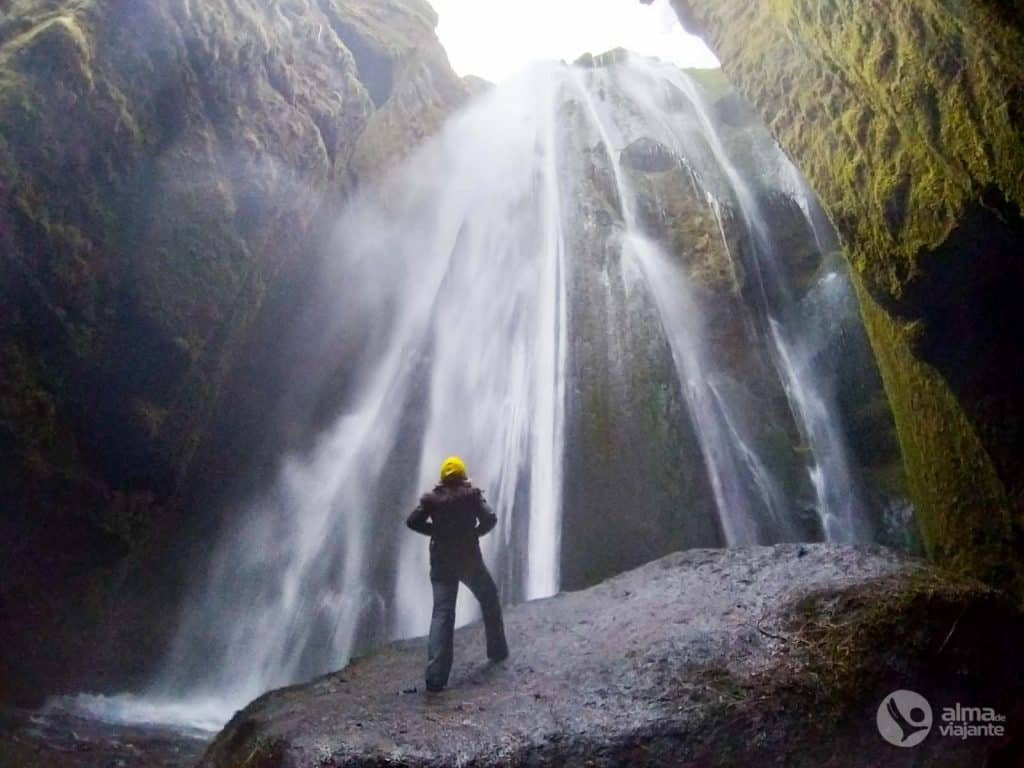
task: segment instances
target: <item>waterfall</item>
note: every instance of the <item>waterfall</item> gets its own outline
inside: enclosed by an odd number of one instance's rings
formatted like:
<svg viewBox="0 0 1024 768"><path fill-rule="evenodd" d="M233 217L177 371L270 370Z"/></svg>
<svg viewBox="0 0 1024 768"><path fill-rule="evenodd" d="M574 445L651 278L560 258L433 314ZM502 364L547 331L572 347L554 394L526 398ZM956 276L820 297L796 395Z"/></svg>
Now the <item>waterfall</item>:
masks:
<svg viewBox="0 0 1024 768"><path fill-rule="evenodd" d="M265 690L338 668L375 641L425 633L431 605L426 541L405 529L404 520L449 453L463 456L498 516L500 526L481 543L506 602L556 594L569 545L588 532L562 515L570 497L596 499L617 482L595 468L614 441L645 446L650 429L688 461L671 461L670 495L656 481L638 480L620 519L647 532L647 506L679 507L686 524L672 546L734 545L817 538L851 542L871 538L871 525L822 350L835 342L835 308L850 289L840 261L827 257L829 233L800 175L762 129L737 128L731 145L705 91L684 73L658 61L630 58L593 70L546 63L477 98L398 168L351 200L338 222L310 348L331 368L342 336L361 339L338 411L307 450L286 456L268 490L232 516L210 554L209 566L188 600L164 670L144 696L82 699L95 713L213 725ZM764 200L790 202L814 267L800 285ZM474 602L461 596L458 622L475 618ZM641 379L629 361L651 361ZM605 554L617 557L614 529Z"/></svg>

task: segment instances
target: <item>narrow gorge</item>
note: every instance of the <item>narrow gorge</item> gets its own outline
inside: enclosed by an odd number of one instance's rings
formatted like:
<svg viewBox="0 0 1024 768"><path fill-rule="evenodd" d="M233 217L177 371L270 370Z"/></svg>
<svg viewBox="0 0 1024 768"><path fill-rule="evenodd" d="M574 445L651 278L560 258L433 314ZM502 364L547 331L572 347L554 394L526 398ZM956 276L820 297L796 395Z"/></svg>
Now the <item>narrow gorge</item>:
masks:
<svg viewBox="0 0 1024 768"><path fill-rule="evenodd" d="M724 69L691 70L622 49L533 65L498 85L455 75L436 36L437 14L422 0L16 1L0 11L0 478L6 503L0 608L0 764L272 766L403 764L743 765L772 759L803 765L1012 765L1019 753L1021 597L1016 328L1021 189L1020 14L1000 4L920 2L884 27L859 3L671 3L686 26L707 36ZM503 667L467 666L433 706L417 688L431 604L427 546L403 522L447 454L463 455L500 521L482 547L508 611L513 658ZM891 688L922 688L934 702L984 699L1009 716L1006 739L945 742L935 732L917 753L887 746L873 723L878 702ZM457 616L459 654L480 643L476 606L464 589Z"/></svg>

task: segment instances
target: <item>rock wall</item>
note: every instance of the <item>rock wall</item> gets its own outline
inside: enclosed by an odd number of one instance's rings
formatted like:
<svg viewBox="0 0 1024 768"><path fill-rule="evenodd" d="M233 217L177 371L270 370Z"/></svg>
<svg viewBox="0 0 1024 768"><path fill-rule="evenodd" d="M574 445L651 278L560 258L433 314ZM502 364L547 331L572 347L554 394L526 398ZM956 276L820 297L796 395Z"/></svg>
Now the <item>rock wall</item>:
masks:
<svg viewBox="0 0 1024 768"><path fill-rule="evenodd" d="M0 488L2 495L0 578L0 696L22 692L24 680L60 676L77 651L80 615L96 614L121 566L181 523L202 476L210 484L209 460L233 442L230 428L272 397L272 381L246 381L292 294L279 286L300 287L333 211L344 193L430 134L466 94L434 34L435 14L422 0L257 0L193 2L189 0L17 0L0 11Z"/></svg>
<svg viewBox="0 0 1024 768"><path fill-rule="evenodd" d="M760 467L762 484L748 486L752 535L760 542L821 540L825 535L807 468L807 452L766 327L768 307L780 321L799 325L816 369L830 372L819 384L822 398L835 398L835 417L850 438L850 464L857 481L859 538L906 546L907 523L887 524L885 517L907 495L893 422L833 234L813 200L806 201L811 217L801 207L802 182L756 115L717 70L688 73L706 103L706 124L720 145L716 156L692 101L664 71L650 81L638 79L647 65L618 51L579 59L579 78L591 78L594 103L614 116L605 135L592 135L587 102L569 97L557 111L569 138L562 178L578 180L561 194L569 206L563 228L573 256L568 271L570 333L561 576L561 587L574 590L678 549L724 545L727 541L704 451L715 438L692 414L668 338L681 327L664 328L655 297L640 286L628 238L640 234L680 267L687 287L688 332L701 340L704 376L713 377L729 412L735 441L743 443ZM758 245L742 211L745 199L771 236ZM843 297L822 310L824 275L837 276ZM769 260L779 279L765 279ZM645 98L659 111L644 112ZM679 133L660 130L671 123Z"/></svg>
<svg viewBox="0 0 1024 768"><path fill-rule="evenodd" d="M565 221L567 239L576 255L569 272L571 338L567 364L572 387L568 397L560 574L562 589L576 590L684 547L721 545L722 541L711 488L705 475L698 439L690 422L667 340L658 331L657 310L650 298L632 287L622 263L623 202L616 184L613 153L621 150L601 143L565 153L575 165L563 175L580 180L580 188L562 192L572 207ZM692 181L679 170L681 160L673 155L656 160L667 148L653 140L641 139L624 152L623 168L657 168L650 181L639 169L631 181L646 180L652 187L660 181L671 204L660 204L652 190L644 199L652 219L660 215L674 223L693 208L704 210ZM574 138L588 135L587 113L579 101L562 110L566 133ZM725 249L716 230L705 246L719 254ZM627 96L612 90L605 96L628 110ZM612 53L596 57L596 67L615 64ZM669 242L670 233L658 232L660 242Z"/></svg>
<svg viewBox="0 0 1024 768"><path fill-rule="evenodd" d="M855 0L750 2L738 0L672 0L685 27L704 36L717 53L726 72L809 179L836 226L853 267L864 316L893 409L925 547L935 559L1021 593L1024 589L1024 435L1020 392L1024 391L1024 349L1016 335L1024 323L1024 266L1018 250L1024 231L1024 17L1019 4L982 0L916 0L906 3Z"/></svg>

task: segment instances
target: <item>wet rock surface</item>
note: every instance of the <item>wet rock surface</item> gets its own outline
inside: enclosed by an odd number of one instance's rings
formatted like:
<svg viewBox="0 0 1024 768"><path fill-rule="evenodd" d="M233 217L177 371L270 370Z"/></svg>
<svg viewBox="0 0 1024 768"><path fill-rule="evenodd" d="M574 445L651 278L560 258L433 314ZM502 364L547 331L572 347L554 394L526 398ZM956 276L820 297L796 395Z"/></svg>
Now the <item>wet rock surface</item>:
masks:
<svg viewBox="0 0 1024 768"><path fill-rule="evenodd" d="M742 0L672 0L682 22L712 45L726 74L808 178L837 229L857 282L861 308L897 424L912 497L926 550L939 561L1023 594L1024 458L1022 451L1022 347L1006 329L1022 326L1024 269L1018 255L1024 224L1024 122L1023 17L1020 4L986 0L961 4L931 0L883 5L844 0L822 4L789 0L753 4Z"/></svg>
<svg viewBox="0 0 1024 768"><path fill-rule="evenodd" d="M456 632L456 662L449 688L438 695L423 692L424 639L397 642L313 682L268 693L236 715L202 758L200 766L482 765L537 764L601 765L980 765L985 759L1012 760L1012 740L944 738L935 733L913 751L887 745L875 726L876 708L890 690L903 687L921 691L935 708L963 700L1009 712L1019 692L1020 666L1011 648L1022 639L1018 614L999 594L973 581L957 580L885 550L823 545L780 545L730 550L695 550L674 554L586 590L511 607L505 614L512 656L497 666L485 661L482 627L477 623ZM1020 725L1011 719L1006 729L1011 736Z"/></svg>
<svg viewBox="0 0 1024 768"><path fill-rule="evenodd" d="M681 384L664 313L636 280L634 240L621 234L641 234L677 267L687 286L674 289L674 300L690 297L689 339L702 334L704 375L737 416L734 422L789 502L771 502L749 483L757 502L792 507L786 513L757 515L760 535L744 541L824 540L818 499L807 470L808 450L782 380L766 314L793 325L812 344L823 393L833 386L844 395L833 411L845 431L891 437L879 450L850 451L849 460L863 468L865 541L877 531L890 497L903 498L901 462L893 425L882 400L881 420L854 420L880 399L882 386L854 300L843 313L835 310L849 290L830 226L809 196L805 202L799 175L751 111L720 120L717 105L729 99L745 104L718 71L671 72L634 60L576 72L575 77L592 87L592 100L569 99L559 110L560 122L568 127L573 165L562 177L579 180L562 194L572 203L562 229L575 257L569 261L569 381L566 426L565 495L560 572L564 588L579 589L679 549L726 544L711 481L701 470L710 433L693 416L701 408ZM592 134L592 105L608 114L605 132ZM844 375L833 378L830 354L845 361ZM782 535L775 525L782 518L794 527ZM622 456L630 456L631 472L621 472ZM622 515L629 508L645 509L644 514Z"/></svg>
<svg viewBox="0 0 1024 768"><path fill-rule="evenodd" d="M181 545L183 523L214 514L197 499L223 486L274 428L265 415L281 395L274 363L297 294L305 299L327 226L347 192L370 179L430 135L467 94L434 34L436 14L421 1L324 0L86 3L67 0L28 0L0 4L0 385L0 484L5 494L0 572L0 699L22 702L77 683L103 687L131 679L157 650L165 621L173 621L177 573L156 572L168 540ZM81 659L104 655L84 673ZM152 585L163 593L135 596Z"/></svg>
<svg viewBox="0 0 1024 768"><path fill-rule="evenodd" d="M645 137L641 137L631 143L621 151L622 164L632 169L648 173L669 171L678 166L680 161L673 152L656 140Z"/></svg>

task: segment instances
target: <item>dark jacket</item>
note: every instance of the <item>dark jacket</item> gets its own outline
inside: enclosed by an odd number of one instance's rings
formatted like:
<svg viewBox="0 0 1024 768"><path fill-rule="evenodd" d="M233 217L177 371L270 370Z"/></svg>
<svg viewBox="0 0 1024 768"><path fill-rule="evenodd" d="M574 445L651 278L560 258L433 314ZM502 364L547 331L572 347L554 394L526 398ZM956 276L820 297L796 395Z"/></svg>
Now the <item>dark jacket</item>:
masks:
<svg viewBox="0 0 1024 768"><path fill-rule="evenodd" d="M482 491L465 481L453 484L440 484L421 498L419 504L409 517L406 523L410 529L431 537L430 551L431 579L457 578L471 565L481 558L478 539L495 527L497 519L482 495Z"/></svg>

